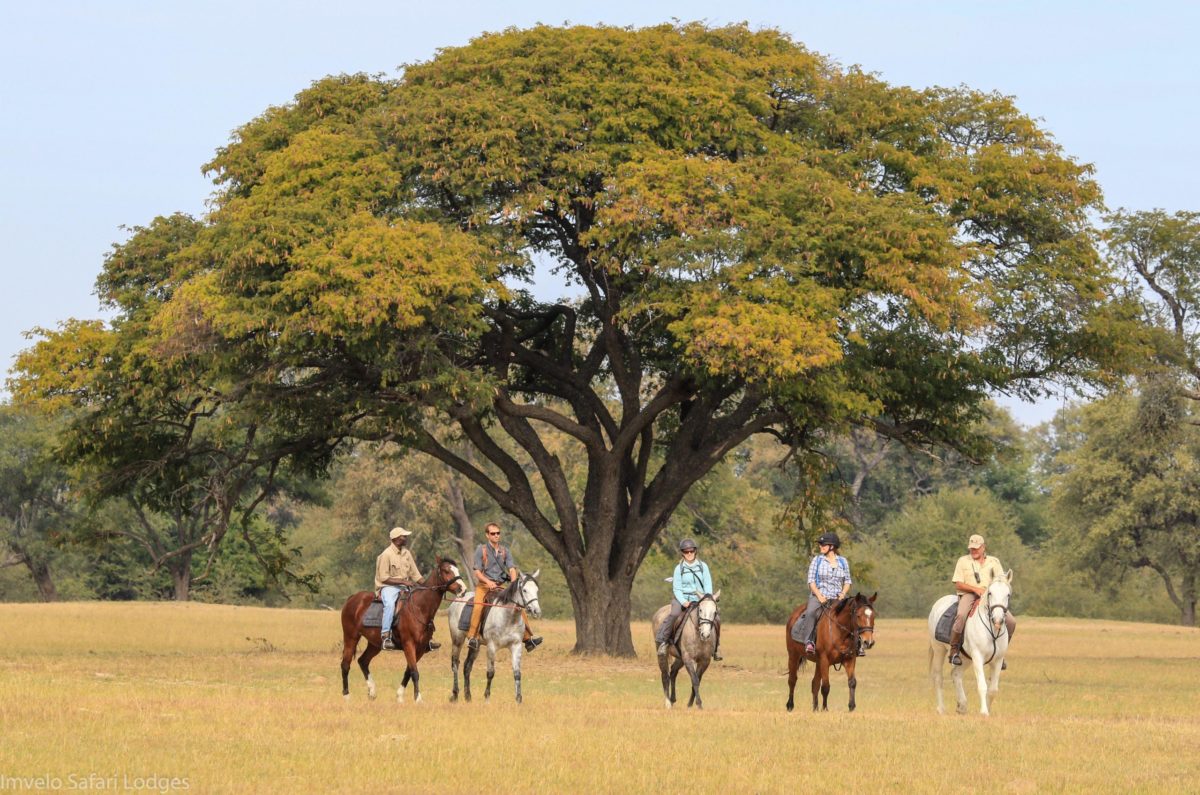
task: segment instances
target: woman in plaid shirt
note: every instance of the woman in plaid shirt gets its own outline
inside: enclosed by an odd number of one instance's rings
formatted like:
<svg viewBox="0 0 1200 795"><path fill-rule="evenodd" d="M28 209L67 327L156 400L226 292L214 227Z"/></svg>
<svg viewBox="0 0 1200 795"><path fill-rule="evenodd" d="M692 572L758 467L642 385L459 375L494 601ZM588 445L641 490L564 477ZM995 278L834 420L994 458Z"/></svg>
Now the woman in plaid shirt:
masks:
<svg viewBox="0 0 1200 795"><path fill-rule="evenodd" d="M793 640L805 643L806 654L815 654L815 648L810 639L819 607L832 600L846 598L852 583L849 562L838 553L841 539L833 532L821 535L818 540L820 551L812 560L809 567L807 580L810 593L805 612L793 627Z"/></svg>

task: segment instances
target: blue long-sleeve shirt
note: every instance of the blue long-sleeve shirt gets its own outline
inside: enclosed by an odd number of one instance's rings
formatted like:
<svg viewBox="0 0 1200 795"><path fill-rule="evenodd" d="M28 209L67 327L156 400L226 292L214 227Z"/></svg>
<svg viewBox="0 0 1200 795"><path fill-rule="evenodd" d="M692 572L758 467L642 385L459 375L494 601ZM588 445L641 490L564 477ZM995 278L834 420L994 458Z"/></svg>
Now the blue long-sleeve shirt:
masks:
<svg viewBox="0 0 1200 795"><path fill-rule="evenodd" d="M698 600L697 591L702 595L712 593L713 589L712 577L707 564L702 561L698 560L692 564L688 564L682 561L675 567L672 584L674 597L681 604Z"/></svg>

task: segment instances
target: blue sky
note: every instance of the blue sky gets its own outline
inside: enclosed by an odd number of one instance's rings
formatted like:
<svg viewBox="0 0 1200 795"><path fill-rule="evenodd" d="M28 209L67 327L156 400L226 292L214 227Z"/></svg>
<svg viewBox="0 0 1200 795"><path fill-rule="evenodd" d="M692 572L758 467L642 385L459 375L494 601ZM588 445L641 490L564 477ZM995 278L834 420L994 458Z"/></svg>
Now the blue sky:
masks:
<svg viewBox="0 0 1200 795"><path fill-rule="evenodd" d="M1199 210L1194 187L1200 172L1194 139L1200 107L1200 49L1193 40L1200 27L1200 4L1089 2L785 2L715 2L456 2L257 0L96 0L88 2L0 0L0 274L0 362L5 370L27 343L21 332L73 317L101 316L92 288L108 247L124 238L121 225L138 225L174 211L201 214L212 187L199 171L236 128L326 74L362 71L394 75L398 66L432 57L438 47L462 45L481 32L541 23L597 23L640 26L678 19L781 28L802 43L847 65L857 64L893 83L919 86L962 84L1012 95L1078 160L1094 164L1110 208ZM1034 406L1011 406L1026 424L1048 419L1060 402L1050 401Z"/></svg>

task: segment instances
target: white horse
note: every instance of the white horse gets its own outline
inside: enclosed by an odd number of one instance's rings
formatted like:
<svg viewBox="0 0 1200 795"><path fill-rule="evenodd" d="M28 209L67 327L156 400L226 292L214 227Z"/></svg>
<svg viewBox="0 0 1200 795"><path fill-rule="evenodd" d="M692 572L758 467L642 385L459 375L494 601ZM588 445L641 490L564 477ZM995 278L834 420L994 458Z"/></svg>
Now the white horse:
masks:
<svg viewBox="0 0 1200 795"><path fill-rule="evenodd" d="M522 703L521 664L525 626L523 610L536 619L541 617L539 598L538 569L531 574L520 573L516 581L508 585L494 601L480 632L487 649L487 685L485 689L485 701L489 699L495 667L497 649L506 648L510 651L515 687L515 698L518 703ZM451 654L451 665L453 676L452 702L457 701L459 692L458 672L461 652L468 633L459 629L459 620L467 603L456 600L449 609L449 626L452 645ZM478 650L469 650L463 669L464 699L471 702L470 675ZM474 609L484 609L478 605Z"/></svg>
<svg viewBox="0 0 1200 795"><path fill-rule="evenodd" d="M666 709L671 709L676 699L676 679L680 669L686 666L693 686L688 706L703 709L699 691L700 683L716 649L717 634L714 628L718 623L718 604L721 590L713 594L701 594L696 591L697 605L685 618L678 647L669 645L667 654L658 657ZM672 607L669 603L656 611L651 620L652 637L657 638L658 629L667 618Z"/></svg>
<svg viewBox="0 0 1200 795"><path fill-rule="evenodd" d="M1005 576L994 581L983 596L974 616L967 619L964 629L962 650L969 656L977 678L981 714L987 716L997 693L1002 665L1008 648L1009 638L1005 623L1010 601L1013 572L1009 570ZM944 714L943 685L943 668L949 652L949 644L935 640L935 628L940 618L959 597L947 594L935 603L928 618L930 674L936 696L938 714ZM957 699L957 712L964 715L967 710L967 700L963 682L963 666L952 666ZM989 674L985 675L984 665L989 667Z"/></svg>

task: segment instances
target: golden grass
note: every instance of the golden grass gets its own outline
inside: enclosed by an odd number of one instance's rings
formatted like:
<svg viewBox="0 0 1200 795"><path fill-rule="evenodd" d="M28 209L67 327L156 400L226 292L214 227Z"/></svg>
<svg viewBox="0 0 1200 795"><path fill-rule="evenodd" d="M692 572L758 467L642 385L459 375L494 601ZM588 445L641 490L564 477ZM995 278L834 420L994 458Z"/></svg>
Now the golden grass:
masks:
<svg viewBox="0 0 1200 795"><path fill-rule="evenodd" d="M927 676L923 621L882 620L877 648L859 665L858 711L848 714L845 676L835 675L828 714L812 714L806 672L801 673L795 713L786 714L785 658L781 627L727 626L724 635L725 663L715 664L704 681L705 711L664 710L647 624L634 626L640 660L572 658L573 624L539 621L547 643L524 662L525 705L515 706L509 661L499 660L491 704L482 702L483 667L477 669L474 704L451 704L447 648L422 660L423 704L393 699L403 667L401 655L382 655L373 666L381 697L371 703L355 666L349 704L340 696L340 631L337 613L204 605L77 603L54 605L0 605L0 791L21 791L31 777L57 779L62 789L120 790L127 782L185 780L189 792L415 792L491 790L499 792L796 792L934 792L955 789L1019 792L1196 792L1200 785L1199 631L1166 626L1023 617L992 718L978 717L973 678L968 676L969 716L937 716ZM474 756L476 732L493 738ZM947 701L954 703L947 670ZM437 637L446 638L444 616Z"/></svg>

